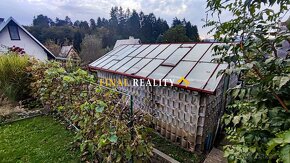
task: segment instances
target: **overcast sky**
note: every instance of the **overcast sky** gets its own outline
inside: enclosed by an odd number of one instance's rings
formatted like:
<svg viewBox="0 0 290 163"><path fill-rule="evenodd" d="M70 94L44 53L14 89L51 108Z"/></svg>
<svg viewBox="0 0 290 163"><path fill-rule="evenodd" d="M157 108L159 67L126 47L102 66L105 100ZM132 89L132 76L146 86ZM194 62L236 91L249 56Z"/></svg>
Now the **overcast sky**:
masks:
<svg viewBox="0 0 290 163"><path fill-rule="evenodd" d="M11 16L15 18L18 22L24 25L31 25L33 17L40 14L43 14L53 19L57 17L62 19L66 16L69 16L73 21L77 20L89 20L90 18L97 19L97 17L102 17L109 18L109 14L111 7L117 6L121 6L124 8L136 9L139 13L141 10L147 14L152 12L158 17L165 19L170 26L173 18L177 17L181 19L185 18L189 21L198 26L198 29L201 36L205 36L208 29L202 29L202 25L204 24L200 19L205 18L205 14L206 0L1 0L0 11L0 16L6 19Z"/></svg>
<svg viewBox="0 0 290 163"><path fill-rule="evenodd" d="M53 19L57 18L64 19L66 15L71 18L73 22L76 20L88 20L92 18L96 20L98 17L102 17L109 18L109 14L111 7L118 6L122 6L125 10L126 8L135 9L139 12L142 10L146 14L153 12L155 16L160 17L166 20L169 25L171 25L173 18L177 17L181 19L185 18L193 24L197 25L201 38L208 38L207 33L208 29L201 28L204 23L200 20L206 17L206 0L1 0L0 11L0 16L6 19L11 16L15 18L20 24L25 25L31 25L32 23L33 17L38 15L43 14ZM224 14L221 18L230 18L230 15Z"/></svg>

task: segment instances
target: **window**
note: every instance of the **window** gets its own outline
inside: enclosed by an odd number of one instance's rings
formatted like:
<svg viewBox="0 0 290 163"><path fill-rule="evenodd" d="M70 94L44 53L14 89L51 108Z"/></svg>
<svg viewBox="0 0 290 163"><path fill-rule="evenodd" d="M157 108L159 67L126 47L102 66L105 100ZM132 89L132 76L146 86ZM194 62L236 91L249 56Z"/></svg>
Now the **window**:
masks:
<svg viewBox="0 0 290 163"><path fill-rule="evenodd" d="M16 25L9 25L8 28L11 40L20 40L19 31L18 30L18 26Z"/></svg>

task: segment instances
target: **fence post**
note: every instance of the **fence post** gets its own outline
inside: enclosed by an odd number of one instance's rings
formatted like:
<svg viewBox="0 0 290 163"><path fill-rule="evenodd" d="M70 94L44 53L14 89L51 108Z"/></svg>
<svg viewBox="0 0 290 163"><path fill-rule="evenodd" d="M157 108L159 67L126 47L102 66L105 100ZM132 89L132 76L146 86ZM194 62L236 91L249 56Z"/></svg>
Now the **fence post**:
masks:
<svg viewBox="0 0 290 163"><path fill-rule="evenodd" d="M130 95L130 128L131 126L130 132L131 136L131 140L134 140L134 119L133 121L134 117L133 102L133 95ZM131 159L129 162L132 163L134 163L134 158L133 160L134 156L132 154Z"/></svg>
<svg viewBox="0 0 290 163"><path fill-rule="evenodd" d="M133 110L133 95L130 95L130 114L133 118L133 113L134 115ZM133 125L133 124L132 123L132 125Z"/></svg>

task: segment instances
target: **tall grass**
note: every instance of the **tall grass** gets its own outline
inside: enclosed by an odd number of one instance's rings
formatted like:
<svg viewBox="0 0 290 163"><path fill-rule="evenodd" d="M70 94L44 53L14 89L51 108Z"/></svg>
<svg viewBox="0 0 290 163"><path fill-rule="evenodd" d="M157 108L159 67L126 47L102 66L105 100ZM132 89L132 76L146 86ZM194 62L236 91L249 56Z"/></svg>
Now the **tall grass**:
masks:
<svg viewBox="0 0 290 163"><path fill-rule="evenodd" d="M24 99L29 93L29 87L30 81L29 83L29 78L25 70L28 65L29 67L29 57L27 56L20 56L17 54L11 53L9 53L4 55L0 55L0 93L2 93L10 99L15 101Z"/></svg>

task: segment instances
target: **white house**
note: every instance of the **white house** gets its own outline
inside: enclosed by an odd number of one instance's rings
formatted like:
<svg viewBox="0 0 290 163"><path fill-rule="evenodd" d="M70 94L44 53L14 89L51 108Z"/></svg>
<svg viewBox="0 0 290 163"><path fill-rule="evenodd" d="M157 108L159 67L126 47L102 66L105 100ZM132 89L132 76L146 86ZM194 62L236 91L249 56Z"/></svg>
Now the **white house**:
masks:
<svg viewBox="0 0 290 163"><path fill-rule="evenodd" d="M23 48L25 52L29 55L34 57L42 61L53 59L56 57L42 44L31 34L22 26L18 23L16 21L14 18L10 17L7 21L4 21L4 19L0 19L0 54L3 53L7 52L7 48L15 46L16 47Z"/></svg>

